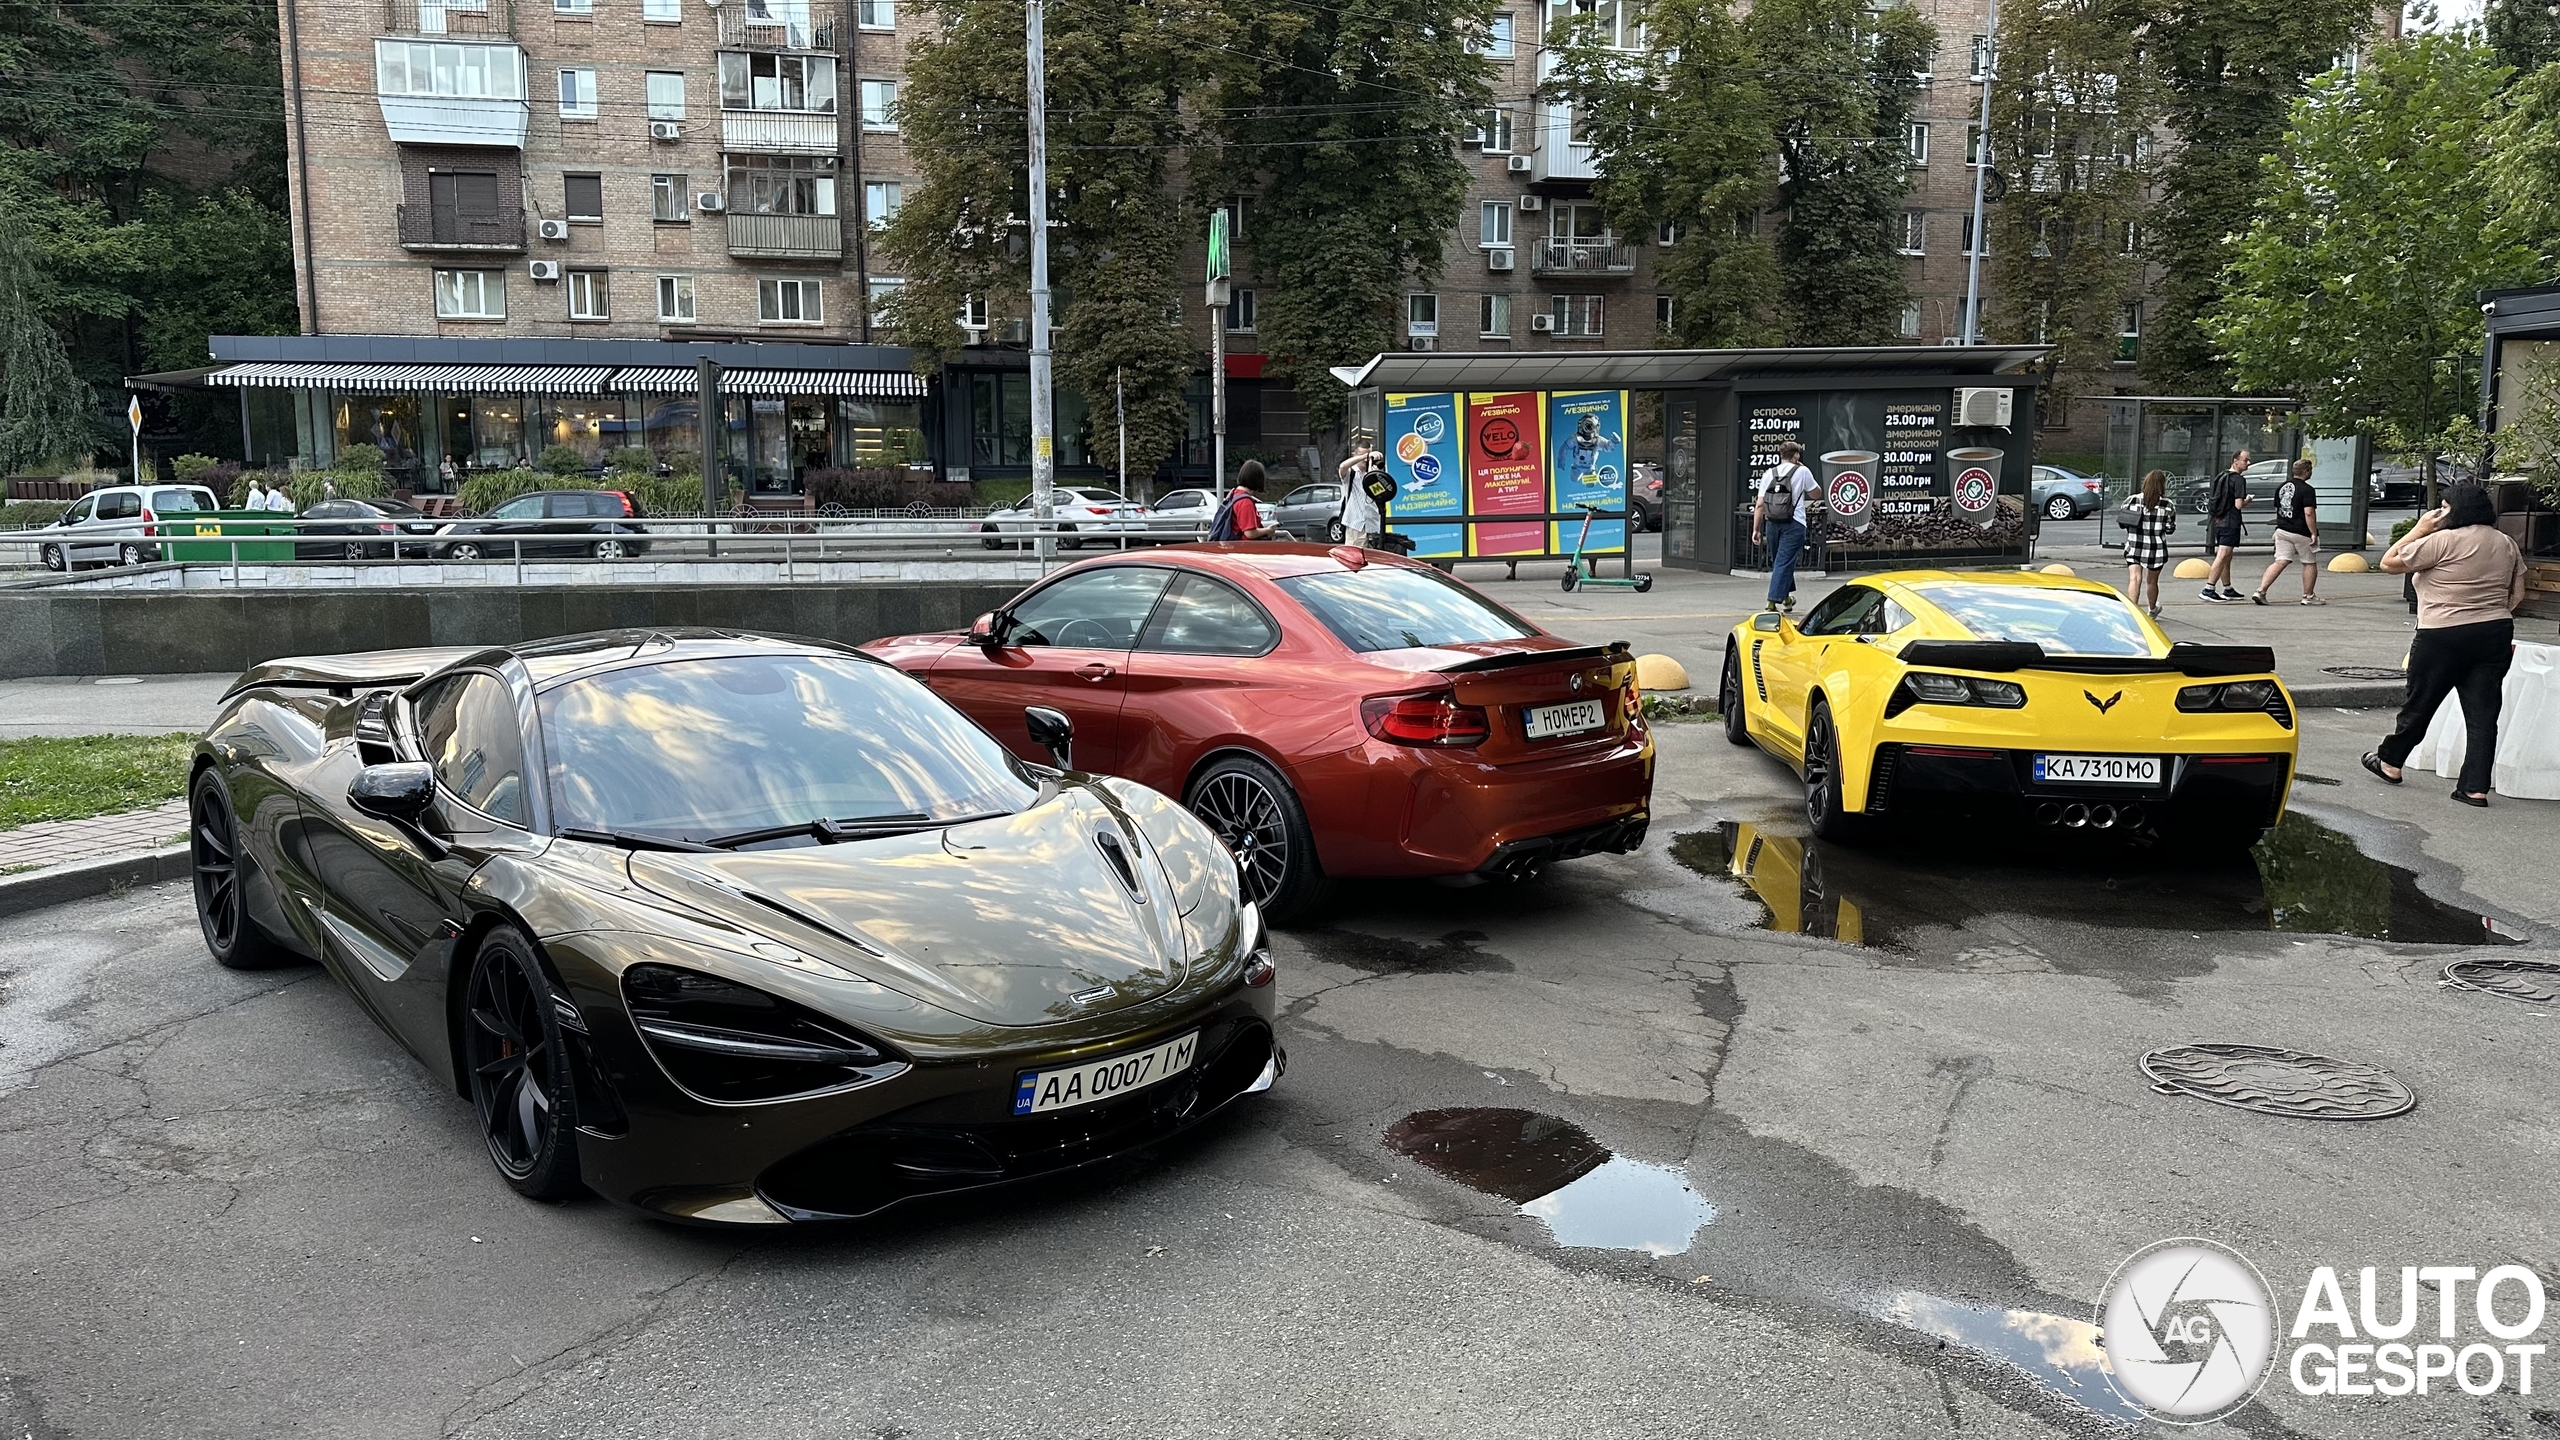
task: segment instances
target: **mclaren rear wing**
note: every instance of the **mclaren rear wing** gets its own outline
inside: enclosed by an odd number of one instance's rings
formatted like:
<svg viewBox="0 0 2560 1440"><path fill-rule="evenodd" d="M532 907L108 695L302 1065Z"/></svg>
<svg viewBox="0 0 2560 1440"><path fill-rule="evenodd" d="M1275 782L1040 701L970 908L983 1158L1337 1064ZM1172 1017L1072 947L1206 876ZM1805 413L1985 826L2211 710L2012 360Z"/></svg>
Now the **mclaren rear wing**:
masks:
<svg viewBox="0 0 2560 1440"><path fill-rule="evenodd" d="M325 690L345 698L360 690L402 686L490 648L483 646L429 647L322 656L285 657L254 664L224 693L224 700L251 688L275 687Z"/></svg>

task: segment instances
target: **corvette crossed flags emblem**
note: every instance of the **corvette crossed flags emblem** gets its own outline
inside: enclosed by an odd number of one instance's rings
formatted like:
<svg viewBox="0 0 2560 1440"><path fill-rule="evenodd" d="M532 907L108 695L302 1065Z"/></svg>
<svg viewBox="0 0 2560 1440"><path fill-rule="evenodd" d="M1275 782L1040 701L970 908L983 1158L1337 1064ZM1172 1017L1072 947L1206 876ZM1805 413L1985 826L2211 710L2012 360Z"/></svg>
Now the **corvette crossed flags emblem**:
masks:
<svg viewBox="0 0 2560 1440"><path fill-rule="evenodd" d="M2084 697L2103 714L2108 713L2123 697L2124 692L2120 690L2102 700L2091 691L2084 690Z"/></svg>

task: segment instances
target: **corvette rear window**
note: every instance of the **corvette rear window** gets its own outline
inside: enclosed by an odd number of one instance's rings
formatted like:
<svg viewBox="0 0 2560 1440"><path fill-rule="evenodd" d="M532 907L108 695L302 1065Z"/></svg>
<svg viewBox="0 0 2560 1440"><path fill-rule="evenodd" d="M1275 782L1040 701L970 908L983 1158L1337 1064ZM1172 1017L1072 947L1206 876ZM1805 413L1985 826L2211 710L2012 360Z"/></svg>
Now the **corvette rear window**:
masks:
<svg viewBox="0 0 2560 1440"><path fill-rule="evenodd" d="M1977 639L2032 642L2053 654L2129 656L2149 657L2155 652L2132 607L2117 595L2055 588L1954 584L1915 586L1921 595L1947 613Z"/></svg>
<svg viewBox="0 0 2560 1440"><path fill-rule="evenodd" d="M1358 571L1341 571L1282 578L1276 583L1353 651L1367 652L1524 638L1539 633L1532 627L1461 586L1432 573L1373 565Z"/></svg>

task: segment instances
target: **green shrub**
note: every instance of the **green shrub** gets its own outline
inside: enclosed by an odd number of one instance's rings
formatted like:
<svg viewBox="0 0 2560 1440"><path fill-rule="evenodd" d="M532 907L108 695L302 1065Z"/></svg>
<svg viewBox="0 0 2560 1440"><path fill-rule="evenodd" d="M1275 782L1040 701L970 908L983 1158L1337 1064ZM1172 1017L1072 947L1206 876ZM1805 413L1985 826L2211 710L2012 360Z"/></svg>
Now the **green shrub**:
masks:
<svg viewBox="0 0 2560 1440"><path fill-rule="evenodd" d="M485 514L518 495L547 488L552 478L531 469L517 468L507 470L485 471L472 475L464 482L461 492L462 507L468 513L476 515Z"/></svg>
<svg viewBox="0 0 2560 1440"><path fill-rule="evenodd" d="M213 457L190 453L176 457L170 463L170 469L180 483L203 483L202 476L222 463Z"/></svg>
<svg viewBox="0 0 2560 1440"><path fill-rule="evenodd" d="M589 467L586 458L571 446L553 444L542 451L537 461L537 468L555 476L570 476L584 473Z"/></svg>
<svg viewBox="0 0 2560 1440"><path fill-rule="evenodd" d="M643 514L648 516L691 515L703 513L702 485L699 476L673 475L663 476L652 473L643 475L617 475L609 478L611 485L632 495Z"/></svg>
<svg viewBox="0 0 2560 1440"><path fill-rule="evenodd" d="M644 446L629 446L616 449L609 458L607 469L616 476L647 475L655 473L657 462L654 453Z"/></svg>
<svg viewBox="0 0 2560 1440"><path fill-rule="evenodd" d="M369 444L350 446L339 454L331 469L341 473L364 473L381 474L385 468L384 458L379 448Z"/></svg>
<svg viewBox="0 0 2560 1440"><path fill-rule="evenodd" d="M688 448L669 451L665 457L665 462L673 474L680 476L691 476L698 480L702 472L701 456L697 449Z"/></svg>
<svg viewBox="0 0 2560 1440"><path fill-rule="evenodd" d="M305 471L292 474L285 486L298 512L330 498L383 498L390 494L391 486L381 470L341 469L322 471Z"/></svg>
<svg viewBox="0 0 2560 1440"><path fill-rule="evenodd" d="M92 488L124 484L127 480L121 471L98 468L93 466L68 471L58 478L66 481L85 485Z"/></svg>
<svg viewBox="0 0 2560 1440"><path fill-rule="evenodd" d="M69 502L47 501L11 501L0 504L0 530L11 530L36 527L51 524L69 508Z"/></svg>

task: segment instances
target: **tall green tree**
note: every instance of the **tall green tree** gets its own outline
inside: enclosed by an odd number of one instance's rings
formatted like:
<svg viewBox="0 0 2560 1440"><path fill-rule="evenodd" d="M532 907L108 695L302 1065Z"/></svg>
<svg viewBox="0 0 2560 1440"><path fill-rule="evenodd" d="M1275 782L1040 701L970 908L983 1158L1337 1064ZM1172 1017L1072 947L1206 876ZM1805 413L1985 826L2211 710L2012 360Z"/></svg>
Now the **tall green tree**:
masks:
<svg viewBox="0 0 2560 1440"><path fill-rule="evenodd" d="M2486 0L2482 16L2483 35L2501 62L2522 75L2530 75L2560 58L2560 8L2546 0Z"/></svg>
<svg viewBox="0 0 2560 1440"><path fill-rule="evenodd" d="M1199 99L1208 148L1195 156L1195 193L1208 203L1233 195L1251 196L1244 248L1263 287L1257 324L1268 375L1291 386L1306 403L1311 432L1331 431L1341 419L1345 389L1329 372L1394 347L1400 298L1411 284L1426 286L1441 272L1443 241L1460 220L1470 176L1453 143L1490 103L1491 64L1477 52L1495 4L1482 0L1227 0L1215 25L1204 26L1195 40L1212 73Z"/></svg>
<svg viewBox="0 0 2560 1440"><path fill-rule="evenodd" d="M2219 304L2204 327L2244 388L2302 396L2309 425L2319 433L2371 435L2392 450L2426 456L2431 485L2434 456L2472 432L2470 372L2476 372L2482 341L2476 292L2525 279L2535 271L2535 254L2496 224L2492 187L2479 162L2494 125L2508 71L2479 38L2460 33L2423 35L2378 49L2354 76L2331 75L2295 104L2280 149L2261 167L2262 212L2235 248Z"/></svg>
<svg viewBox="0 0 2560 1440"><path fill-rule="evenodd" d="M2138 298L2143 266L2136 242L2147 201L2149 133L2156 106L2151 74L2140 51L2148 0L2011 0L2003 6L1992 124L1994 158L2008 186L2004 201L1988 210L1993 329L2001 336L2051 345L2038 398L2048 420L2062 415L2118 358L2124 307Z"/></svg>
<svg viewBox="0 0 2560 1440"><path fill-rule="evenodd" d="M0 474L15 473L40 462L83 457L92 444L92 398L88 387L74 375L59 335L38 306L33 249L14 220L0 214Z"/></svg>
<svg viewBox="0 0 2560 1440"><path fill-rule="evenodd" d="M2161 268L2157 306L2144 338L2140 369L2145 383L2160 393L2215 393L2229 389L2229 379L2200 320L2215 310L2232 239L2247 231L2263 205L2261 158L2277 148L2293 101L2371 26L2372 0L2156 0L2141 39L2160 86L2160 118L2174 139L2159 174L2159 198L2146 229L2147 258Z"/></svg>
<svg viewBox="0 0 2560 1440"><path fill-rule="evenodd" d="M1548 93L1573 105L1599 160L1594 195L1619 229L1641 235L1672 225L1674 244L1656 254L1655 283L1673 301L1669 341L1691 347L1746 347L1778 343L1785 333L1787 310L1776 249L1755 223L1776 192L1778 173L1768 97L1759 65L1728 0L1656 0L1642 11L1650 44L1641 50L1621 50L1587 21L1570 22L1549 38L1555 62Z"/></svg>

